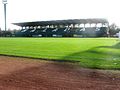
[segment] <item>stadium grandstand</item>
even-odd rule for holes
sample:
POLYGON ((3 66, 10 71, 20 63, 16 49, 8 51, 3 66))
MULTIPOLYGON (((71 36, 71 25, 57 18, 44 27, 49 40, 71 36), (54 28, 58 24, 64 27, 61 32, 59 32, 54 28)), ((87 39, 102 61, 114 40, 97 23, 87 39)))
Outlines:
POLYGON ((70 19, 68 20, 60 20, 44 21, 28 22, 17 23, 13 23, 13 24, 21 27, 21 30, 15 34, 15 36, 20 37, 104 37, 108 36, 109 26, 109 22, 105 19, 70 19))

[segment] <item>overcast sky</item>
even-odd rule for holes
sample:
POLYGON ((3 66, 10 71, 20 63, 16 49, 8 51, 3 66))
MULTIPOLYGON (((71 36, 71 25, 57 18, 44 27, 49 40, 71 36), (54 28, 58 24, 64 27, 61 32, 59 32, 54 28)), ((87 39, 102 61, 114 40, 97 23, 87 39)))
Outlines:
MULTIPOLYGON (((10 28, 16 28, 12 26, 11 23, 22 22, 33 21, 50 20, 54 20, 69 19, 73 19, 90 18, 104 18, 108 19, 110 23, 116 23, 119 27, 120 25, 120 0, 8 0, 7 9, 7 27, 10 28)), ((4 14, 2 0, 1 0, 0 5, 0 27, 4 28, 4 14)))

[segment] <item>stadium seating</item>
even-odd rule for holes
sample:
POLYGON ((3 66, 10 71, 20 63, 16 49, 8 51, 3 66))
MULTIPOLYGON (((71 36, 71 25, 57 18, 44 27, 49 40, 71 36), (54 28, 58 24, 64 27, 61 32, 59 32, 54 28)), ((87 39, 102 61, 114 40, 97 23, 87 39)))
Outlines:
POLYGON ((107 35, 107 27, 100 27, 98 31, 96 33, 98 37, 106 37, 107 35))
POLYGON ((96 28, 94 27, 89 27, 85 28, 85 29, 82 34, 83 34, 84 37, 96 37, 96 28))
POLYGON ((22 30, 16 33, 15 36, 26 37, 28 37, 29 30, 25 29, 22 29, 22 30))
POLYGON ((103 27, 97 28, 93 27, 81 28, 72 28, 68 27, 66 28, 45 28, 37 29, 39 28, 35 29, 23 29, 15 34, 16 36, 23 37, 71 37, 75 36, 86 37, 91 37, 102 36, 106 36, 107 27, 103 27))

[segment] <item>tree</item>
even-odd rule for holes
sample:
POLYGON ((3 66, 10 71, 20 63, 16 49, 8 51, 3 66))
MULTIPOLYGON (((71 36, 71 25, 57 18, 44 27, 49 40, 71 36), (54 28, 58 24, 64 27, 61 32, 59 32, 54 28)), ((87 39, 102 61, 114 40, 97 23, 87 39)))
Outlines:
POLYGON ((0 27, 0 38, 2 35, 2 31, 0 27))
POLYGON ((112 23, 109 27, 109 32, 110 36, 112 36, 116 34, 117 32, 118 34, 118 26, 114 23, 112 23))

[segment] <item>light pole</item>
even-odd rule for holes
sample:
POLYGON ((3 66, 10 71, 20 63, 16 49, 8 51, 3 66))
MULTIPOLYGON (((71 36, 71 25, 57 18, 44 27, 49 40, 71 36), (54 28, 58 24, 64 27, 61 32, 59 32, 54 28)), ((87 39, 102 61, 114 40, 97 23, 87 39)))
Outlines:
POLYGON ((2 1, 4 5, 4 19, 5 25, 4 23, 5 27, 5 35, 6 37, 6 32, 7 28, 6 23, 6 8, 7 0, 2 0, 2 1))

